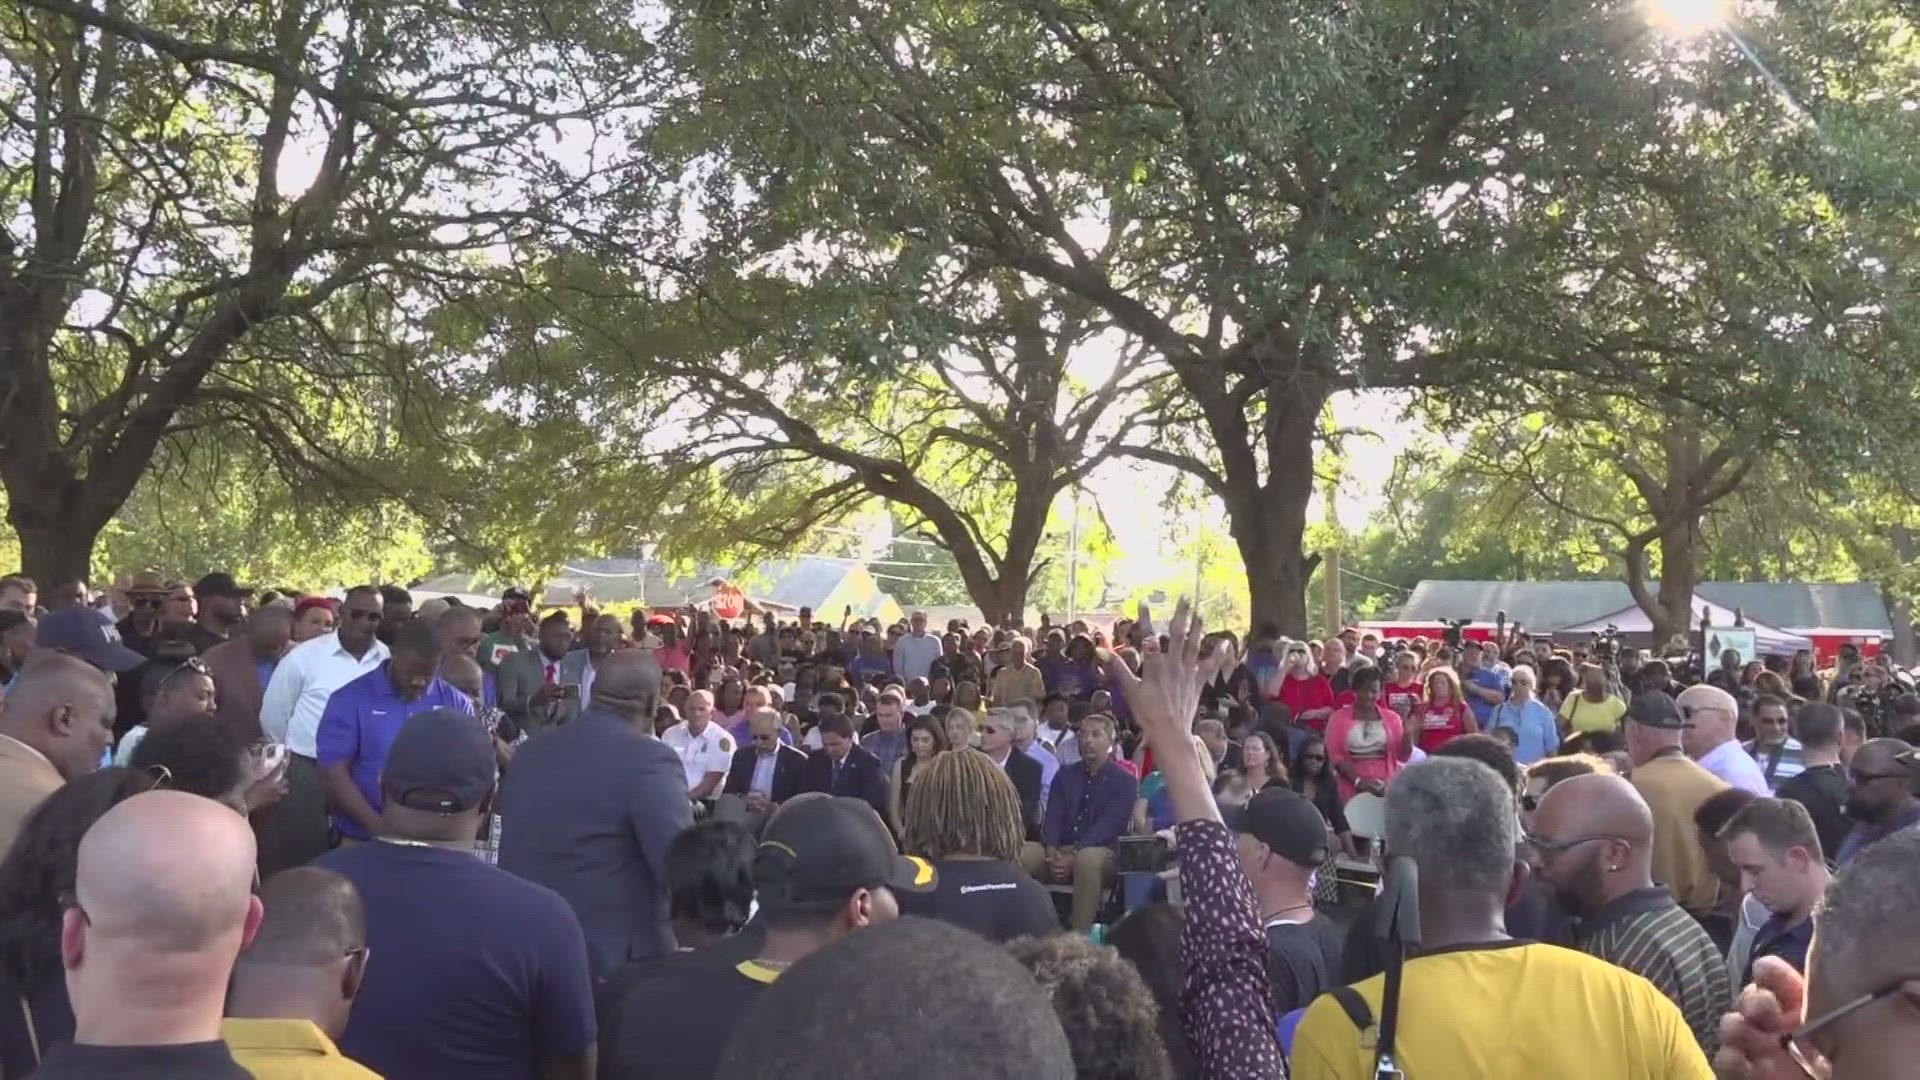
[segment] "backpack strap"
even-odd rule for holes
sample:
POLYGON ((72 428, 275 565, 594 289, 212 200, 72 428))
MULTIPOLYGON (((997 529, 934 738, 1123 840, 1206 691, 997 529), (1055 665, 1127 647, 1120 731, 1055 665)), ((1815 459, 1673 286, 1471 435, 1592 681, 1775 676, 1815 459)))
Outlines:
POLYGON ((1363 1047, 1371 1048, 1369 1032, 1374 1026, 1375 1020, 1369 1005, 1361 994, 1352 985, 1342 985, 1328 991, 1360 1033, 1363 1047))

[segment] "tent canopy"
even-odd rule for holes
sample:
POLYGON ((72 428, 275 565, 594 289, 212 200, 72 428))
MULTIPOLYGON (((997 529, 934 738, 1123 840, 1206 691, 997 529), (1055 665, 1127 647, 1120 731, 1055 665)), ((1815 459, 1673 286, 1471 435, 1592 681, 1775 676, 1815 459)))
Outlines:
MULTIPOLYGON (((1623 634, 1651 634, 1653 630, 1651 620, 1636 604, 1603 617, 1562 629, 1555 632, 1574 635, 1602 632, 1610 625, 1623 634)), ((1756 649, 1762 654, 1788 654, 1801 649, 1812 650, 1814 644, 1808 639, 1746 617, 1743 626, 1754 631, 1756 649)), ((1701 614, 1705 613, 1714 627, 1732 627, 1735 623, 1735 613, 1730 609, 1706 600, 1696 594, 1689 605, 1693 613, 1689 629, 1698 630, 1701 614)))

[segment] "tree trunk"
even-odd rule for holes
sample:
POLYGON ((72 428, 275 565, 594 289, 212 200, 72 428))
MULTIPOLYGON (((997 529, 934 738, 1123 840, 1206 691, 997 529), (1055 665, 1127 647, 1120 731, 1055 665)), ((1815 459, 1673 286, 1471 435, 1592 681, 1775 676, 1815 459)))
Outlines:
POLYGON ((1308 508, 1313 492, 1313 450, 1323 396, 1310 403, 1301 401, 1268 414, 1265 427, 1269 482, 1251 485, 1229 471, 1228 482, 1235 489, 1226 500, 1230 529, 1243 562, 1249 585, 1252 631, 1271 623, 1283 635, 1298 640, 1308 636, 1309 624, 1306 588, 1320 557, 1303 553, 1308 508))
POLYGON ((21 545, 21 571, 44 589, 61 579, 90 577, 91 556, 99 534, 110 515, 100 515, 70 497, 65 499, 56 491, 36 490, 8 484, 8 516, 21 545))
POLYGON ((1698 628, 1691 604, 1698 578, 1698 516, 1686 516, 1676 528, 1669 530, 1660 537, 1660 582, 1656 600, 1656 610, 1649 613, 1653 622, 1656 655, 1662 655, 1669 641, 1677 634, 1689 634, 1698 628))

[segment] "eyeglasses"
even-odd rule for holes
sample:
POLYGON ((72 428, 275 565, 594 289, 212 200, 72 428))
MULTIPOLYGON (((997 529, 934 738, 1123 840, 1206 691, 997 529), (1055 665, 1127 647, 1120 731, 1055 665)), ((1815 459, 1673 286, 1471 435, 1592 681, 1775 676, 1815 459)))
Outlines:
POLYGON ((1782 1048, 1807 1077, 1813 1078, 1823 1075, 1815 1070, 1812 1058, 1825 1056, 1812 1040, 1819 1031, 1830 1027, 1846 1017, 1903 991, 1909 980, 1901 978, 1874 992, 1855 998, 1779 1037, 1782 1048))
POLYGON ((133 608, 158 608, 162 606, 166 598, 162 596, 146 595, 129 596, 129 602, 133 608))
POLYGON ((1595 834, 1585 835, 1562 841, 1556 841, 1531 833, 1524 833, 1523 839, 1530 849, 1542 858, 1559 854, 1585 843, 1596 841, 1614 841, 1626 843, 1624 838, 1606 834, 1595 834))
POLYGON ((1907 780, 1912 778, 1910 774, 1889 772, 1881 773, 1866 772, 1859 769, 1850 769, 1849 774, 1855 786, 1885 779, 1907 780))

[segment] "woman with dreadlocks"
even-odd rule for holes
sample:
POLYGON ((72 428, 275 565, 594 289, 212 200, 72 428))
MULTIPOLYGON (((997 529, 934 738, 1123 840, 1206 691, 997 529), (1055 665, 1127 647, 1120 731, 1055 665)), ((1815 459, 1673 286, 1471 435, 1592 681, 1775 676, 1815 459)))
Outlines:
POLYGON ((939 919, 974 931, 994 941, 1003 942, 1022 935, 1055 933, 1061 928, 1048 892, 1020 867, 1024 838, 1019 795, 1002 768, 983 752, 962 748, 938 754, 917 768, 903 809, 905 853, 923 858, 936 865, 936 890, 922 894, 895 893, 902 913, 939 919))

